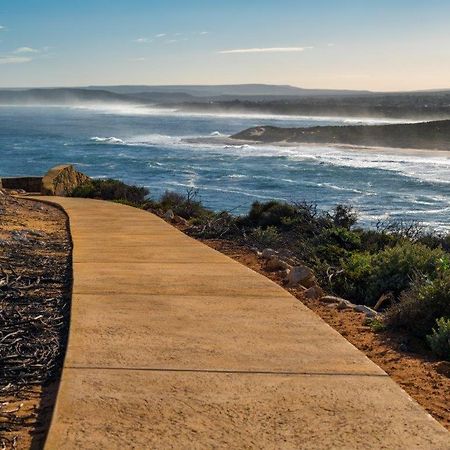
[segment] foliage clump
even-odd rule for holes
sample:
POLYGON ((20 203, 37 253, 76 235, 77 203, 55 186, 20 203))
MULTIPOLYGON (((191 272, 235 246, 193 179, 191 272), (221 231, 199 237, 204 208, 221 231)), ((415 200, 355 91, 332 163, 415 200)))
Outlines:
POLYGON ((71 196, 74 197, 90 198, 128 202, 128 204, 137 205, 142 205, 146 200, 146 198, 149 194, 149 190, 145 188, 126 184, 122 181, 111 179, 91 179, 89 182, 77 187, 72 191, 71 196))
POLYGON ((431 334, 427 336, 427 341, 431 349, 436 356, 445 360, 450 361, 450 318, 441 317, 441 318, 436 320, 437 328, 434 328, 431 334))
POLYGON ((342 273, 335 285, 335 289, 342 295, 346 295, 349 299, 372 306, 376 304, 382 295, 388 293, 392 294, 394 298, 398 298, 401 293, 410 287, 412 281, 418 273, 431 278, 435 277, 442 260, 446 255, 442 249, 432 249, 420 243, 414 243, 405 240, 396 244, 392 247, 388 247, 376 253, 354 251, 346 260, 342 261, 342 273))
POLYGON ((172 191, 166 191, 159 200, 159 207, 165 211, 172 210, 174 214, 175 214, 186 219, 198 218, 202 216, 206 216, 210 214, 210 211, 206 209, 198 198, 198 192, 195 190, 189 189, 185 195, 172 191))
POLYGON ((403 329, 416 336, 423 338, 432 331, 437 319, 444 317, 450 320, 450 272, 446 272, 438 275, 436 279, 430 280, 425 277, 417 277, 412 283, 409 289, 405 290, 400 296, 399 300, 392 305, 386 312, 385 321, 388 327, 394 329, 403 329))

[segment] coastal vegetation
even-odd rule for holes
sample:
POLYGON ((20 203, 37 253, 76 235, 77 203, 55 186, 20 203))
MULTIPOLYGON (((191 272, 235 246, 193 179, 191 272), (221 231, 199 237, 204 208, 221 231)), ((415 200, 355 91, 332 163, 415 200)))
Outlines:
POLYGON ((351 206, 337 205, 332 211, 322 211, 314 204, 305 202, 289 203, 280 201, 254 202, 247 214, 238 216, 226 211, 214 212, 204 207, 195 191, 191 190, 185 195, 174 192, 167 192, 158 200, 148 198, 148 190, 113 180, 93 180, 87 184, 75 189, 71 195, 118 201, 153 212, 163 217, 184 225, 184 231, 196 238, 222 239, 237 242, 252 251, 260 251, 269 248, 310 269, 314 274, 321 288, 328 293, 377 310, 381 313, 374 321, 373 326, 381 330, 401 330, 429 345, 438 357, 449 358, 450 342, 445 338, 449 336, 450 305, 450 235, 430 232, 416 223, 379 223, 371 229, 359 227, 357 214, 351 206))

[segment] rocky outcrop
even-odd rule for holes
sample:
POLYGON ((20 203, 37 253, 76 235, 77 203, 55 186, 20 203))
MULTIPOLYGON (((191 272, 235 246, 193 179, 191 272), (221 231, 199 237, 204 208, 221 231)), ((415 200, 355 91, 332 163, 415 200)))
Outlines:
POLYGON ((68 196, 73 190, 73 189, 89 181, 89 177, 80 172, 76 171, 72 165, 60 165, 49 170, 42 180, 42 185, 41 192, 43 195, 58 196, 68 196))

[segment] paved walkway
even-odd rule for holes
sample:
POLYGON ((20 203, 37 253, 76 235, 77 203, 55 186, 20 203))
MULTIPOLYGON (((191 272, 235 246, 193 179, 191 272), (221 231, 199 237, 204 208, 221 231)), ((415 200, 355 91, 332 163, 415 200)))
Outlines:
POLYGON ((207 449, 218 448, 325 449, 450 449, 449 434, 421 408, 380 369, 302 304, 273 282, 183 234, 150 213, 117 204, 85 199, 47 198, 63 206, 69 216, 73 241, 73 292, 70 337, 56 408, 46 445, 47 450, 78 449, 207 449))

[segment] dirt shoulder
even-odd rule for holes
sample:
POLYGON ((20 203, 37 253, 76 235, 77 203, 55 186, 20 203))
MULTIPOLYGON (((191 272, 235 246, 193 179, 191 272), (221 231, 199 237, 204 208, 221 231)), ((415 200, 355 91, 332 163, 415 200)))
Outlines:
MULTIPOLYGON (((364 353, 387 373, 413 398, 444 426, 450 430, 450 406, 448 402, 450 395, 450 364, 438 361, 431 356, 429 351, 420 344, 399 333, 376 332, 369 326, 365 325, 365 315, 348 309, 340 310, 316 300, 305 299, 301 290, 287 289, 356 347, 364 353)), ((269 272, 264 269, 263 260, 248 248, 227 240, 203 239, 202 242, 236 260, 248 267, 266 276, 284 287, 283 279, 275 272, 269 272)))
POLYGON ((6 449, 42 448, 53 408, 68 329, 70 297, 71 267, 70 261, 71 245, 65 213, 55 208, 36 202, 14 198, 0 192, 0 448, 6 449))

